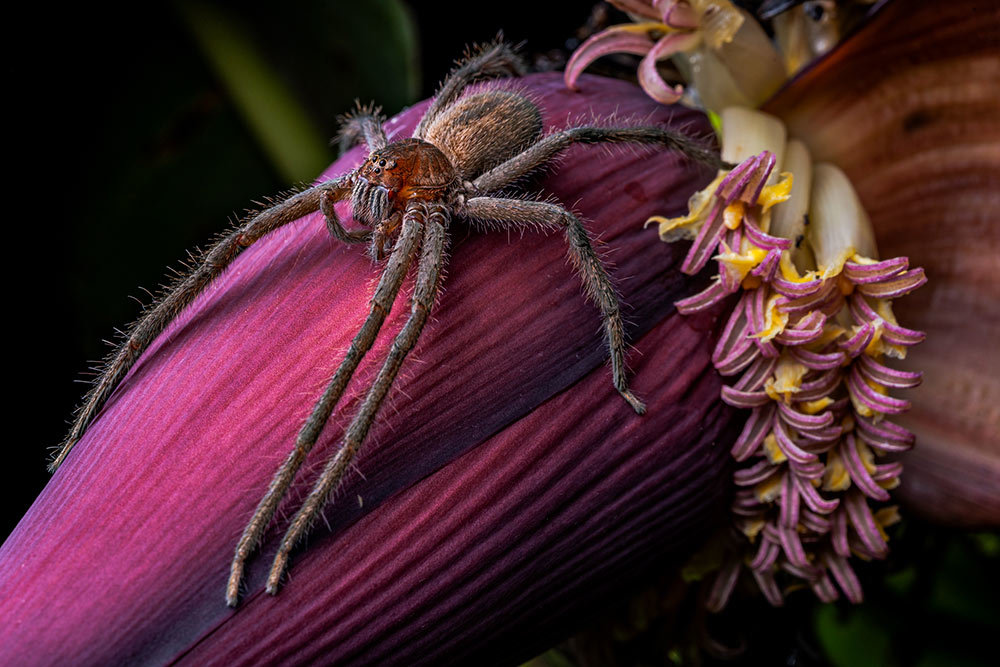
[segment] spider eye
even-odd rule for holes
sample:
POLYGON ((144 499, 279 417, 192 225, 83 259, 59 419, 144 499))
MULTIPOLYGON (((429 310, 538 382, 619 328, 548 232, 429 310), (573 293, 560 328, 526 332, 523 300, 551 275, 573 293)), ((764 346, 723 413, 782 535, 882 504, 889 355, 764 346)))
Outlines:
POLYGON ((803 4, 803 11, 809 18, 816 22, 818 22, 823 19, 825 13, 825 9, 819 2, 807 2, 803 4))
POLYGON ((384 159, 380 159, 378 163, 380 167, 385 167, 386 163, 386 160, 384 159))
POLYGON ((377 174, 381 172, 381 169, 377 167, 372 170, 377 174))

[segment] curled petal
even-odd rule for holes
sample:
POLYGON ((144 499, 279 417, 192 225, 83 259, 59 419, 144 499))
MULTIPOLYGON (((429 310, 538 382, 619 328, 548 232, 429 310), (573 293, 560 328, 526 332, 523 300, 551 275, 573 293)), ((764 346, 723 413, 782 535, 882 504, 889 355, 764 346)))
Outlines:
POLYGON ((853 369, 847 376, 847 387, 856 406, 863 406, 873 412, 889 414, 897 414, 907 411, 910 407, 910 402, 905 400, 893 398, 876 390, 867 382, 863 378, 857 369, 853 369))
POLYGON ((825 468, 822 461, 816 459, 804 463, 800 463, 793 461, 790 464, 798 478, 805 480, 818 480, 822 478, 825 468))
POLYGON ((795 347, 791 349, 791 354, 796 361, 813 370, 828 370, 839 368, 843 363, 845 359, 844 353, 837 351, 826 353, 819 353, 810 351, 801 347, 795 347))
POLYGON ((822 562, 835 579, 847 598, 852 602, 859 605, 863 600, 863 594, 861 584, 850 565, 844 557, 834 554, 824 554, 822 562))
POLYGON ((680 300, 674 303, 679 313, 686 315, 690 315, 710 309, 720 302, 732 292, 729 290, 718 281, 712 281, 708 287, 701 292, 690 297, 680 300))
POLYGON ((738 461, 746 460, 756 451, 770 431, 774 413, 773 405, 764 404, 763 407, 755 408, 750 417, 745 424, 743 430, 733 446, 731 454, 738 461))
POLYGON ((865 298, 851 298, 848 303, 855 322, 861 323, 876 322, 881 323, 883 330, 882 336, 886 341, 896 345, 907 346, 912 346, 924 341, 927 335, 923 332, 909 329, 900 326, 894 322, 887 321, 877 312, 871 306, 865 298))
POLYGON ((809 562, 798 533, 794 528, 780 527, 778 530, 783 550, 789 563, 799 568, 809 568, 809 562))
POLYGON ((630 25, 614 26, 592 36, 583 43, 573 54, 566 66, 564 74, 564 82, 569 89, 577 90, 576 84, 583 71, 597 58, 613 53, 629 53, 635 55, 644 55, 652 49, 655 43, 648 35, 650 26, 656 26, 660 24, 628 24, 630 25))
POLYGON ((827 397, 834 389, 840 383, 842 374, 837 367, 817 375, 802 383, 800 390, 795 397, 797 401, 804 402, 818 400, 827 397))
POLYGON ((818 535, 823 535, 829 532, 832 527, 832 520, 809 509, 803 509, 801 513, 801 520, 804 527, 809 530, 818 535))
POLYGON ((723 205, 727 206, 736 200, 744 191, 753 178, 754 173, 759 167, 761 156, 755 155, 741 162, 727 174, 717 189, 716 195, 723 205))
POLYGON ((840 502, 838 498, 828 499, 824 499, 821 495, 811 483, 796 478, 798 489, 807 507, 814 512, 821 515, 830 514, 839 506, 840 502))
POLYGON ((897 298, 905 295, 919 288, 928 281, 922 268, 917 268, 891 277, 885 280, 860 284, 857 288, 859 292, 873 298, 897 298))
POLYGON ((801 438, 801 446, 805 449, 812 452, 824 451, 829 448, 823 445, 831 445, 842 435, 842 427, 838 423, 834 423, 829 426, 824 427, 801 429, 799 434, 801 438))
POLYGON ((734 474, 734 482, 740 486, 750 486, 758 484, 767 479, 779 469, 764 458, 750 467, 737 470, 734 474))
POLYGON ((812 311, 793 325, 785 327, 775 338, 777 342, 789 346, 800 346, 813 341, 820 337, 823 332, 827 317, 820 311, 812 311))
POLYGON ((654 8, 656 3, 648 0, 609 0, 610 3, 622 11, 633 15, 651 19, 658 19, 662 18, 662 11, 658 11, 654 8))
POLYGON ((915 438, 914 434, 899 426, 886 420, 876 423, 859 415, 855 421, 857 434, 870 446, 886 453, 897 453, 909 450, 913 445, 915 438))
POLYGON ((858 447, 858 443, 852 435, 848 435, 841 443, 840 448, 841 459, 845 464, 853 482, 867 496, 880 501, 888 501, 890 497, 888 492, 880 487, 872 477, 865 465, 858 447))
POLYGON ((727 376, 732 375, 742 370, 754 362, 759 355, 757 348, 752 339, 747 339, 746 341, 735 347, 731 350, 729 355, 721 359, 715 363, 716 369, 720 375, 727 376))
POLYGON ((815 293, 824 286, 825 282, 822 278, 817 278, 809 280, 789 280, 784 277, 779 272, 772 281, 772 287, 776 291, 790 299, 794 299, 809 296, 815 293))
POLYGON ((842 507, 839 511, 835 512, 832 517, 831 543, 837 555, 846 558, 850 555, 849 533, 848 528, 850 520, 846 508, 842 507))
POLYGON ((751 271, 751 275, 758 277, 766 282, 771 282, 778 269, 780 262, 780 251, 776 250, 770 250, 758 266, 751 271))
POLYGON ((783 606, 784 598, 771 572, 763 569, 753 569, 752 573, 760 590, 771 605, 776 607, 783 606))
POLYGON ((747 369, 734 386, 735 389, 746 391, 755 391, 764 387, 767 380, 771 375, 777 365, 778 360, 775 358, 768 358, 760 357, 747 369))
POLYGON ((714 612, 719 612, 725 607, 736 585, 741 569, 741 563, 737 558, 732 558, 724 564, 722 568, 716 573, 705 603, 708 610, 714 612))
POLYGON ((742 391, 729 386, 723 386, 721 396, 726 403, 734 407, 741 408, 753 408, 767 404, 771 401, 769 395, 763 391, 742 391))
POLYGON ((883 465, 879 465, 875 467, 875 472, 872 473, 872 478, 878 482, 885 482, 897 478, 902 474, 903 468, 902 462, 896 460, 896 462, 883 465))
POLYGON ((700 271, 707 263, 715 251, 726 230, 724 225, 723 208, 720 203, 716 202, 712 206, 704 223, 701 227, 687 255, 681 268, 682 272, 692 275, 700 271))
POLYGON ((781 420, 776 420, 773 430, 779 447, 792 463, 803 465, 817 460, 816 455, 801 449, 791 438, 784 424, 781 420))
POLYGON ((672 104, 680 100, 683 94, 683 87, 679 85, 675 86, 670 86, 664 81, 657 68, 657 63, 679 52, 687 51, 696 47, 700 41, 700 36, 694 32, 672 33, 663 37, 650 49, 641 62, 638 69, 638 79, 642 88, 651 98, 664 104, 672 104))
POLYGON ((848 339, 838 343, 838 347, 849 356, 853 358, 863 353, 865 349, 869 346, 874 339, 879 329, 874 323, 866 322, 862 326, 858 327, 854 334, 848 339))
POLYGON ((761 540, 757 551, 754 557, 748 565, 754 571, 769 570, 774 564, 780 554, 780 543, 764 535, 761 540))
POLYGON ((777 405, 781 417, 787 424, 800 431, 810 431, 824 428, 832 424, 834 417, 832 413, 828 411, 813 415, 806 414, 799 411, 787 404, 782 402, 777 405))
MULTIPOLYGON (((794 476, 791 472, 786 472, 783 478, 781 486, 781 493, 779 497, 780 510, 779 517, 779 527, 794 529, 799 521, 799 494, 795 483, 794 476)), ((798 550, 801 550, 801 544, 798 544, 798 550)), ((784 544, 784 537, 781 542, 784 544)))
POLYGON ((747 313, 747 304, 751 298, 750 293, 744 293, 730 315, 713 352, 712 361, 718 367, 723 359, 727 359, 750 344, 749 337, 751 333, 747 313))
POLYGON ((849 261, 844 264, 844 273, 849 280, 858 285, 884 281, 900 271, 905 271, 909 265, 908 257, 897 257, 887 260, 865 264, 849 261))
POLYGON ((744 228, 747 234, 748 239, 757 246, 766 250, 786 250, 791 248, 792 242, 791 240, 768 235, 762 231, 754 224, 745 224, 744 228))
POLYGON ((825 603, 830 603, 836 601, 839 596, 835 587, 827 574, 824 572, 819 578, 811 582, 811 587, 818 599, 825 603))
MULTIPOLYGON (((823 280, 816 289, 812 289, 802 296, 791 295, 788 299, 780 305, 782 311, 789 313, 794 313, 813 310, 819 307, 826 302, 838 291, 835 281, 829 280, 823 280)), ((786 294, 777 289, 777 283, 774 288, 780 293, 786 294)))
POLYGON ((847 492, 844 502, 850 522, 862 544, 873 557, 880 558, 885 558, 888 553, 888 546, 884 540, 865 497, 862 493, 853 489, 847 492))
POLYGON ((922 377, 920 372, 901 371, 884 366, 867 355, 861 355, 858 359, 858 369, 863 377, 873 382, 892 388, 911 388, 919 385, 922 377))
POLYGON ((749 180, 739 193, 739 199, 750 206, 757 203, 760 198, 761 192, 776 163, 776 156, 773 152, 766 150, 751 158, 752 167, 749 180))

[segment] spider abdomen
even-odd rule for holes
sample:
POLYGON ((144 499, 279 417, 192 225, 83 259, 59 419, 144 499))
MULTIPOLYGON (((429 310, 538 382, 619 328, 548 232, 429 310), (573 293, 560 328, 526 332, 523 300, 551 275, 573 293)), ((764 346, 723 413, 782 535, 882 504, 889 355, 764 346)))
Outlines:
POLYGON ((440 149, 449 160, 462 180, 469 180, 499 165, 537 141, 543 127, 541 113, 537 106, 522 94, 503 90, 492 90, 466 96, 454 103, 427 128, 424 138, 440 149))

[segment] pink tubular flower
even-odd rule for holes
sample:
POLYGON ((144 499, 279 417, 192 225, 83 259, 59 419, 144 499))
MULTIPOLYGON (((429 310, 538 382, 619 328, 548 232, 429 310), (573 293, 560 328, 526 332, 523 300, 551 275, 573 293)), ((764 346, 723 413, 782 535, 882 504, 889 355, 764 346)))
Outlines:
POLYGON ((887 557, 888 549, 882 527, 896 519, 895 508, 871 509, 869 502, 887 502, 903 467, 898 461, 881 458, 908 449, 914 437, 884 418, 907 411, 909 402, 887 395, 890 389, 912 388, 920 383, 920 374, 892 369, 880 363, 884 355, 905 358, 907 348, 923 340, 924 334, 898 326, 889 302, 927 283, 922 269, 909 270, 906 257, 879 262, 865 257, 875 253, 868 221, 847 180, 834 166, 809 164, 808 153, 797 144, 786 146, 780 122, 751 110, 730 109, 723 112, 724 155, 760 141, 775 141, 789 168, 803 169, 805 191, 791 214, 776 220, 773 206, 792 206, 793 173, 771 178, 778 159, 769 150, 745 159, 692 198, 689 215, 673 219, 654 216, 664 240, 695 236, 681 270, 692 274, 701 270, 715 251, 719 269, 715 281, 700 293, 676 303, 680 313, 696 313, 715 306, 735 292, 743 290, 711 357, 723 376, 740 375, 735 383, 722 389, 722 399, 732 406, 753 411, 731 453, 742 465, 733 476, 737 489, 732 506, 737 532, 730 557, 733 564, 719 572, 708 600, 709 609, 721 610, 736 583, 740 561, 748 567, 763 594, 775 605, 783 604, 784 579, 804 581, 825 602, 839 597, 833 581, 851 602, 860 603, 863 593, 847 559, 854 553, 866 559, 887 557), (792 258, 793 240, 766 233, 773 227, 785 228, 787 219, 805 218, 806 204, 812 221, 798 241, 817 269, 800 276, 792 258))
POLYGON ((901 456, 907 472, 897 494, 907 509, 949 525, 1000 527, 1000 347, 995 342, 1000 320, 996 287, 1000 282, 1000 227, 995 220, 1000 203, 1000 100, 995 80, 1000 44, 994 37, 1000 30, 1000 12, 968 0, 946 3, 890 2, 860 31, 806 71, 764 107, 784 120, 790 132, 807 143, 814 159, 837 164, 851 180, 873 221, 878 246, 886 256, 905 256, 927 271, 928 285, 900 302, 896 311, 901 321, 927 334, 927 340, 914 351, 912 364, 923 372, 923 384, 906 395, 913 409, 892 419, 917 436, 918 446, 901 456))
POLYGON ((573 54, 565 69, 565 80, 568 87, 576 90, 578 77, 596 59, 616 52, 643 56, 637 72, 639 83, 648 95, 661 103, 670 104, 679 101, 686 90, 680 85, 672 86, 666 83, 657 68, 658 63, 675 56, 683 59, 684 66, 697 86, 702 104, 714 110, 734 104, 753 105, 761 103, 779 87, 785 78, 780 58, 758 24, 727 0, 608 0, 612 4, 631 15, 636 22, 611 27, 587 39, 573 54))
MULTIPOLYGON (((0 664, 226 663, 327 662, 342 664, 408 664, 524 659, 560 638, 575 617, 590 614, 619 592, 621 584, 683 556, 725 509, 727 450, 738 430, 710 364, 710 317, 691 321, 673 314, 670 302, 691 290, 691 282, 677 271, 681 250, 650 241, 640 222, 658 210, 676 211, 711 175, 667 151, 601 151, 579 146, 569 151, 558 174, 536 184, 580 212, 605 245, 632 324, 634 388, 648 402, 648 415, 637 417, 612 387, 596 310, 585 302, 559 234, 513 237, 452 226, 452 255, 442 297, 345 487, 292 563, 287 583, 276 598, 263 594, 263 578, 282 526, 273 527, 263 553, 250 562, 245 599, 236 612, 225 607, 223 592, 236 539, 329 375, 366 313, 376 270, 362 253, 331 240, 318 214, 287 226, 252 246, 149 348, 0 551, 0 664)), ((705 127, 697 113, 659 107, 628 84, 589 77, 587 96, 567 92, 556 74, 528 76, 522 85, 538 99, 549 128, 617 111, 684 128, 705 127)), ((408 309, 398 304, 307 464, 285 514, 328 456, 408 309)), ((407 136, 425 107, 421 104, 386 124, 389 136, 407 136)), ((362 157, 357 149, 332 166, 327 176, 347 172, 362 157)))

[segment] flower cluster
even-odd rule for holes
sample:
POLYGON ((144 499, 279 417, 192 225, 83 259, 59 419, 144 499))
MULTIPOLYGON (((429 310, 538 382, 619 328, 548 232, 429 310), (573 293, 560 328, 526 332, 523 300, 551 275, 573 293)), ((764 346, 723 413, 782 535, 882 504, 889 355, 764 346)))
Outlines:
POLYGON ((580 74, 599 57, 614 53, 626 53, 643 57, 637 72, 639 83, 648 95, 661 103, 669 104, 679 101, 686 91, 681 85, 668 85, 657 68, 659 62, 672 58, 696 91, 699 100, 705 108, 718 109, 732 105, 756 106, 769 97, 786 79, 785 69, 780 56, 759 24, 727 0, 608 0, 634 18, 634 23, 613 26, 589 38, 576 50, 565 68, 565 83, 574 90, 580 74))
POLYGON ((721 392, 728 404, 753 411, 731 452, 740 465, 734 475, 735 491, 732 509, 740 545, 717 577, 708 606, 717 610, 724 605, 738 577, 741 562, 749 568, 764 595, 774 604, 782 604, 781 577, 804 580, 824 602, 838 598, 834 580, 850 601, 861 602, 861 587, 847 559, 852 553, 864 559, 883 559, 889 550, 883 528, 896 519, 895 507, 872 508, 870 502, 886 502, 901 473, 901 464, 886 457, 912 447, 913 435, 885 418, 908 410, 909 402, 888 395, 889 390, 918 385, 921 374, 893 369, 881 363, 884 357, 904 358, 907 348, 923 340, 923 333, 901 327, 893 315, 890 302, 927 282, 922 269, 909 269, 906 257, 877 261, 869 224, 846 177, 831 165, 816 165, 804 180, 812 192, 791 203, 792 174, 773 177, 778 157, 766 149, 743 160, 690 200, 690 215, 674 219, 656 218, 662 239, 695 238, 681 270, 692 274, 700 271, 714 254, 720 270, 707 290, 676 303, 680 313, 700 312, 737 293, 741 293, 713 353, 713 364, 722 375, 740 377, 721 392), (791 239, 770 228, 775 205, 801 207, 808 201, 809 213, 798 213, 804 233, 791 239), (799 271, 809 259, 816 267, 799 271))

